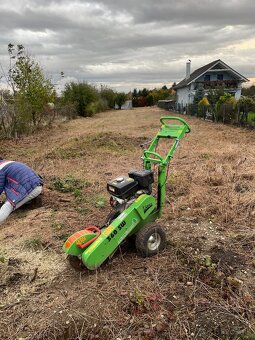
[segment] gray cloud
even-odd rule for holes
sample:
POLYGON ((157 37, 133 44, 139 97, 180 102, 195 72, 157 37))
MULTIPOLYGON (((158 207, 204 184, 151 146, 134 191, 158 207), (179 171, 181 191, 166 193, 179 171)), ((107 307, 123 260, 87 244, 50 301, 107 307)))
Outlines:
POLYGON ((254 65, 255 49, 255 26, 254 22, 255 2, 251 0, 229 0, 224 2, 217 0, 175 0, 142 0, 138 2, 133 0, 79 1, 61 0, 57 1, 45 0, 41 1, 23 0, 15 0, 10 3, 0 1, 0 61, 4 68, 8 67, 7 46, 9 42, 23 44, 42 66, 47 75, 56 82, 60 81, 59 73, 64 70, 67 80, 74 79, 97 83, 104 83, 116 88, 128 90, 137 86, 153 87, 171 83, 182 79, 185 71, 185 60, 192 58, 192 69, 196 68, 215 59, 221 58, 225 62, 247 77, 255 77, 254 65))

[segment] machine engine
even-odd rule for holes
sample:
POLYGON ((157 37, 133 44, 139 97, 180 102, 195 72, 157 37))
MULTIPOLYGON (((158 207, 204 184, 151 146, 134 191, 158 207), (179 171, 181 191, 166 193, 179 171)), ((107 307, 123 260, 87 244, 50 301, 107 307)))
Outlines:
POLYGON ((117 211, 121 212, 129 206, 136 198, 142 194, 146 194, 150 195, 152 191, 152 184, 154 181, 153 172, 150 170, 140 169, 142 170, 133 170, 129 171, 128 176, 121 176, 116 178, 112 180, 107 183, 107 190, 111 196, 111 204, 117 211))

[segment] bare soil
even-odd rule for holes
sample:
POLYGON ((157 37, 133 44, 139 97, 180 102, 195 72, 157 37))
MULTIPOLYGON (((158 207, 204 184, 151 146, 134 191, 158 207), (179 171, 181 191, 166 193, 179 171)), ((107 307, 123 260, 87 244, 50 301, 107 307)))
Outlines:
POLYGON ((130 169, 142 167, 140 144, 152 139, 159 128, 159 117, 168 113, 157 108, 142 108, 128 111, 112 111, 99 114, 92 118, 78 119, 57 125, 53 128, 15 141, 1 141, 1 156, 28 164, 44 177, 45 182, 42 207, 19 209, 0 227, 0 319, 1 339, 159 339, 254 339, 255 335, 255 137, 254 131, 213 123, 186 116, 193 131, 183 140, 172 161, 167 184, 167 199, 163 217, 159 222, 167 229, 167 247, 160 255, 150 258, 140 258, 133 247, 124 247, 108 262, 95 272, 77 272, 70 267, 62 250, 63 241, 73 232, 89 225, 100 225, 109 211, 106 182, 119 175, 125 175, 130 169), (83 183, 82 189, 63 192, 56 190, 56 181, 71 176, 83 183))

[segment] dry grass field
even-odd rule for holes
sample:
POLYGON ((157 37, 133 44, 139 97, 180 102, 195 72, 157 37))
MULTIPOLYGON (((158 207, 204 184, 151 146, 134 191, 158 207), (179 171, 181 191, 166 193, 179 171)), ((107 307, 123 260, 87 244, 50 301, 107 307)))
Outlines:
POLYGON ((193 131, 184 138, 173 159, 167 183, 167 202, 160 223, 165 226, 167 233, 167 248, 158 256, 144 259, 138 256, 133 248, 122 247, 112 259, 95 272, 77 272, 70 267, 62 250, 63 241, 73 232, 89 225, 100 225, 109 211, 106 182, 119 175, 125 175, 130 169, 142 167, 140 144, 153 138, 159 127, 159 117, 168 113, 157 108, 144 108, 128 111, 113 111, 99 114, 92 118, 79 119, 60 124, 52 129, 14 141, 1 141, 1 157, 24 162, 32 167, 44 177, 45 182, 42 208, 22 209, 15 211, 0 228, 0 339, 113 339, 117 340, 178 339, 255 339, 255 132, 200 120, 192 117, 185 116, 193 131))

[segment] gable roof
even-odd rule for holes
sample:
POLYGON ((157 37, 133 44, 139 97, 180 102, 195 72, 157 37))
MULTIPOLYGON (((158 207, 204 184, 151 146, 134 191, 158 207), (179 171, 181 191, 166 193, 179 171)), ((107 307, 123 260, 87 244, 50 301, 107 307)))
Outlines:
POLYGON ((206 72, 213 68, 219 63, 222 65, 237 76, 238 76, 239 80, 244 82, 248 81, 250 81, 232 68, 219 59, 216 60, 211 62, 197 69, 193 72, 191 73, 189 78, 185 78, 177 84, 174 88, 175 89, 181 88, 187 86, 192 82, 194 81, 206 72))

